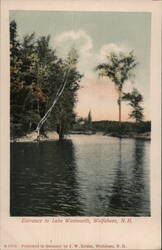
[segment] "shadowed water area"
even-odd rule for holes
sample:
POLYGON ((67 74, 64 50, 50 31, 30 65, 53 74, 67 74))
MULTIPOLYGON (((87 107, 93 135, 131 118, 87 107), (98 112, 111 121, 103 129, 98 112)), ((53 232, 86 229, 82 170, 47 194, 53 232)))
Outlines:
POLYGON ((150 216, 149 171, 150 141, 131 139, 122 139, 99 135, 71 135, 68 139, 61 142, 57 141, 53 141, 18 143, 11 143, 11 189, 10 212, 11 216, 150 216))

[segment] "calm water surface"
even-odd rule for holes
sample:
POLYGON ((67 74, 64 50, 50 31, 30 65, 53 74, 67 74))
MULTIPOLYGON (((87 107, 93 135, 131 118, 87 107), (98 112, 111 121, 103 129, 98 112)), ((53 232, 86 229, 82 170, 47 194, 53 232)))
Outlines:
POLYGON ((62 142, 57 141, 22 143, 11 143, 11 191, 10 212, 11 216, 150 216, 149 183, 149 169, 150 141, 131 139, 122 139, 99 135, 93 135, 89 136, 83 135, 72 135, 62 142))

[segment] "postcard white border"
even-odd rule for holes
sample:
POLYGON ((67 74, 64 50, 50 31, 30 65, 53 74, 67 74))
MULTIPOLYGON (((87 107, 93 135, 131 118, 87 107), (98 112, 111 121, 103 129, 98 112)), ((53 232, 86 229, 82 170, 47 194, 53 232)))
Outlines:
POLYGON ((1 238, 0 242, 2 250, 12 248, 5 248, 4 245, 13 244, 19 245, 33 243, 48 243, 52 240, 56 244, 96 244, 113 243, 117 244, 122 242, 128 246, 128 249, 160 249, 161 205, 161 142, 161 1, 142 0, 138 1, 110 0, 103 0, 99 1, 95 0, 61 0, 57 1, 53 0, 1 0, 1 53, 0 104, 0 167, 0 199, 1 209, 0 220, 1 238), (24 224, 20 223, 21 218, 9 216, 9 193, 10 188, 9 177, 10 164, 9 135, 9 86, 10 84, 9 77, 9 10, 55 10, 92 11, 151 12, 152 16, 151 37, 151 110, 152 130, 151 153, 151 217, 142 217, 134 218, 132 224, 120 224, 116 225, 112 224, 35 224, 24 224))

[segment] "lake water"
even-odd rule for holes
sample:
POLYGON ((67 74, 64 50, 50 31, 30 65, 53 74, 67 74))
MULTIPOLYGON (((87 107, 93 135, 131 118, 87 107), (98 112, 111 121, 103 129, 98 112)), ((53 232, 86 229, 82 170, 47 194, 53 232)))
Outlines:
POLYGON ((122 139, 99 135, 70 135, 68 139, 61 142, 57 141, 52 141, 24 143, 11 143, 11 189, 10 212, 11 216, 150 216, 150 190, 149 171, 150 165, 149 161, 150 151, 150 141, 131 139, 122 139))

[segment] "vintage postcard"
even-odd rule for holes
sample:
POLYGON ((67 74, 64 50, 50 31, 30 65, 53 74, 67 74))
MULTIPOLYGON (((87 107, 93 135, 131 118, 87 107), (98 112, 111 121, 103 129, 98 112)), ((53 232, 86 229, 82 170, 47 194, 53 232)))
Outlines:
POLYGON ((0 250, 18 249, 94 249, 98 250, 113 249, 161 249, 160 239, 161 231, 161 193, 160 189, 161 183, 161 72, 161 1, 142 0, 138 1, 101 1, 91 0, 87 1, 17 0, 1 0, 1 80, 0 92, 1 98, 0 129, 1 140, 0 149, 1 156, 0 217, 0 250))

